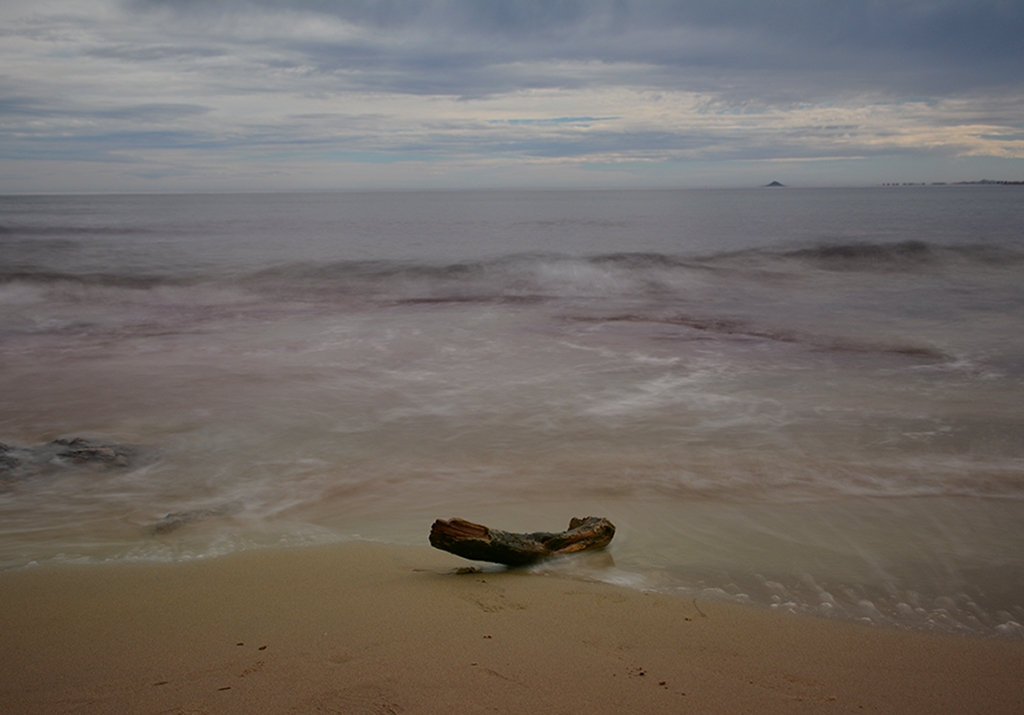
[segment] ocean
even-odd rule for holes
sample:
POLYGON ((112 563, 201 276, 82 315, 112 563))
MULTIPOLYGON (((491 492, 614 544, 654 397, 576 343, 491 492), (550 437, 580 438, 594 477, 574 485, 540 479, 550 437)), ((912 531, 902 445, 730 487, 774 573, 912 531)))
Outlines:
POLYGON ((457 516, 508 531, 561 531, 573 516, 605 516, 619 528, 609 550, 549 562, 531 570, 886 626, 1024 639, 1024 196, 1019 187, 971 185, 845 189, 386 192, 258 195, 0 196, 0 443, 0 569, 200 559, 246 549, 296 548, 358 539, 424 545, 433 519, 457 516), (96 459, 76 459, 74 438, 91 439, 96 459))

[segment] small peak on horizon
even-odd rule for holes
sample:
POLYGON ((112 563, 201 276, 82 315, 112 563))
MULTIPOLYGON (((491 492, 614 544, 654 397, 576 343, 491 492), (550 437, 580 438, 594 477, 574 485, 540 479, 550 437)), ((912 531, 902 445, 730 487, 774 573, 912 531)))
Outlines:
POLYGON ((763 186, 767 187, 785 187, 785 185, 778 181, 773 181, 770 183, 763 186))

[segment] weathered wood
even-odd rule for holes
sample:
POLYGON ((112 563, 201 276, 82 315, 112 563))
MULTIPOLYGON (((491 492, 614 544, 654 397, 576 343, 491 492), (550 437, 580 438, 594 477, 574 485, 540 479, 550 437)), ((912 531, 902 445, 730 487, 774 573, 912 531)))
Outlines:
POLYGON ((568 530, 561 532, 512 533, 494 529, 457 518, 435 521, 432 526, 429 541, 434 547, 471 560, 485 561, 514 566, 526 565, 548 557, 604 547, 613 539, 615 526, 606 517, 589 517, 571 519, 568 530))

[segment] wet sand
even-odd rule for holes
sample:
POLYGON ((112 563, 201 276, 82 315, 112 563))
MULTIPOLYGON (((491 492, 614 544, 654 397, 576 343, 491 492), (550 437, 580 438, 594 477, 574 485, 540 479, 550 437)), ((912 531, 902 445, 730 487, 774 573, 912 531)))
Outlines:
POLYGON ((1024 713, 1024 642, 936 636, 778 613, 769 610, 638 592, 606 584, 575 581, 557 575, 514 572, 455 574, 467 561, 427 548, 356 543, 314 548, 257 551, 186 563, 40 568, 0 573, 0 712, 9 713, 673 713, 1024 713))

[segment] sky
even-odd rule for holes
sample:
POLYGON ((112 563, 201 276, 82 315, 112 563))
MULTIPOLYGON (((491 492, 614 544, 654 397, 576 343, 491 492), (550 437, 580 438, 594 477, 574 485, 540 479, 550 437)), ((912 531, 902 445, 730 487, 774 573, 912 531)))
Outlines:
POLYGON ((591 0, 4 0, 0 5, 0 193, 350 190, 354 189, 724 187, 762 185, 775 180, 794 187, 975 180, 1024 180, 1024 0, 591 0))

